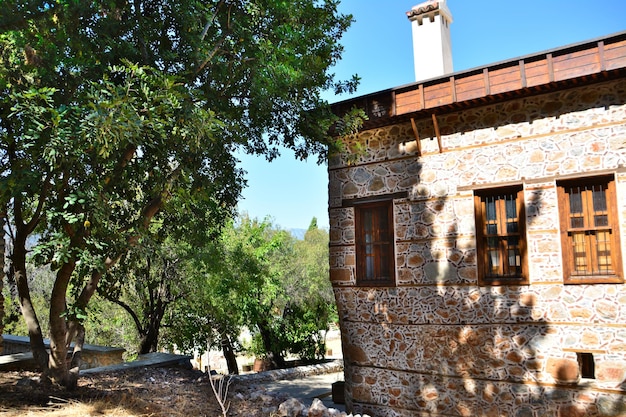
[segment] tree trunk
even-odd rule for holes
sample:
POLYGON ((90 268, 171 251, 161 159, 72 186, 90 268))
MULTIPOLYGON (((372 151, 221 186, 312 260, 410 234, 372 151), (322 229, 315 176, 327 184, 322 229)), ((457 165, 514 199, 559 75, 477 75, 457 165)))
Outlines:
MULTIPOLYGON (((5 315, 4 308, 4 298, 2 294, 3 290, 4 280, 4 261, 5 247, 4 232, 1 232, 2 237, 0 240, 0 355, 4 354, 4 348, 2 335, 4 331, 4 319, 5 315)), ((4 231, 4 213, 0 213, 0 230, 4 231)))
MULTIPOLYGON (((75 373, 77 377, 82 359, 82 353, 85 336, 85 329, 81 322, 75 318, 71 318, 68 322, 68 326, 65 343, 66 349, 69 351, 72 341, 74 341, 74 347, 70 367, 70 372, 75 373)), ((95 292, 103 273, 99 271, 94 271, 91 276, 90 280, 86 283, 78 298, 75 303, 77 309, 85 310, 89 301, 95 292)), ((108 269, 115 261, 108 258, 105 264, 108 269)))
POLYGON ((161 323, 166 309, 167 303, 162 302, 161 300, 157 300, 157 301, 147 316, 149 320, 146 326, 143 327, 144 331, 141 338, 139 349, 139 354, 144 354, 157 351, 158 345, 158 341, 161 323))
POLYGON ((154 329, 147 329, 147 332, 141 336, 139 348, 139 353, 140 355, 158 351, 157 350, 158 334, 155 335, 154 329))
POLYGON ((26 254, 25 241, 26 237, 18 230, 16 233, 11 260, 13 261, 11 265, 13 276, 18 292, 18 296, 21 312, 27 326, 30 342, 30 347, 35 361, 45 379, 47 379, 48 371, 48 353, 46 349, 40 324, 30 296, 26 272, 26 254))
POLYGON ((65 315, 67 312, 66 296, 70 279, 75 267, 75 261, 69 260, 58 270, 55 282, 52 290, 50 302, 50 354, 49 361, 50 375, 55 382, 69 389, 73 389, 76 385, 77 381, 77 374, 70 374, 67 361, 68 351, 66 347, 68 328, 65 315))
POLYGON ((82 360, 82 353, 85 336, 85 329, 83 325, 76 320, 73 320, 68 323, 68 332, 66 336, 66 348, 68 352, 73 339, 75 344, 72 354, 69 372, 75 374, 77 378, 82 360))
POLYGON ((268 323, 264 319, 257 324, 263 343, 266 352, 267 358, 272 364, 273 367, 279 369, 285 367, 285 360, 280 351, 276 348, 274 338, 268 323))
POLYGON ((221 333, 221 343, 222 349, 227 365, 229 374, 239 374, 237 361, 236 360, 236 356, 232 346, 231 339, 226 333, 221 333))

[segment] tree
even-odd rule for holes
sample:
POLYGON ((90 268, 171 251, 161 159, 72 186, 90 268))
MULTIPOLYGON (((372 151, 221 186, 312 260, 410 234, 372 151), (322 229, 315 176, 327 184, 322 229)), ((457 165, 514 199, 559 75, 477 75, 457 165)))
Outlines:
POLYGON ((292 244, 293 238, 287 231, 274 227, 268 217, 261 222, 244 217, 240 219, 236 232, 238 236, 243 242, 238 244, 242 252, 248 256, 249 262, 253 266, 241 272, 240 279, 246 280, 252 284, 248 286, 249 292, 241 298, 241 309, 244 314, 244 324, 258 336, 264 358, 270 362, 272 367, 281 368, 285 366, 285 347, 279 335, 283 330, 280 323, 286 304, 283 282, 285 267, 288 262, 293 259, 292 244))
POLYGON ((238 147, 274 158, 280 145, 293 149, 300 159, 316 153, 323 159, 328 130, 334 119, 320 95, 325 88, 352 89, 356 82, 336 83, 328 69, 341 57, 340 38, 352 19, 337 13, 337 1, 219 0, 200 2, 185 0, 86 1, 6 0, 0 22, 0 193, 13 246, 11 261, 33 354, 44 375, 68 387, 74 386, 85 332, 81 322, 88 304, 104 274, 140 241, 153 223, 166 222, 175 211, 180 232, 193 233, 199 223, 217 228, 230 216, 244 181, 231 152, 238 147), (50 263, 56 275, 50 298, 50 355, 44 349, 42 328, 28 288, 26 240, 35 233, 41 237, 32 252, 40 264, 50 263), (72 341, 76 341, 71 366, 66 365, 66 351, 72 341), (173 208, 173 201, 185 204, 173 208))
POLYGON ((142 247, 141 250, 133 250, 126 254, 126 259, 111 271, 115 285, 102 286, 100 292, 107 300, 116 304, 124 309, 132 319, 134 326, 139 338, 138 354, 144 354, 157 351, 160 331, 169 309, 174 304, 186 297, 192 296, 188 283, 189 277, 194 273, 187 270, 186 265, 189 261, 189 251, 184 245, 177 245, 170 240, 142 247), (118 276, 130 277, 125 280, 118 276))
POLYGON ((8 147, 7 187, 10 191, 12 238, 14 242, 12 258, 22 312, 26 320, 35 358, 46 374, 49 359, 51 377, 70 387, 75 381, 68 372, 64 356, 70 343, 76 336, 75 359, 72 364, 76 371, 84 336, 81 320, 86 316, 84 311, 104 272, 118 261, 128 248, 139 242, 152 222, 163 220, 158 214, 166 211, 171 194, 188 194, 191 207, 200 206, 211 223, 218 223, 235 201, 239 192, 238 175, 228 151, 213 139, 211 115, 192 103, 184 104, 185 94, 165 77, 136 68, 116 68, 118 75, 126 80, 120 86, 104 80, 98 91, 93 85, 88 94, 96 104, 94 111, 75 110, 81 114, 77 126, 73 126, 74 115, 61 115, 50 105, 55 90, 47 89, 17 95, 11 119, 23 119, 31 133, 15 137, 8 147), (37 231, 42 237, 32 250, 41 264, 50 263, 57 272, 50 298, 50 358, 43 348, 42 335, 35 311, 32 307, 26 275, 26 237, 37 231), (38 176, 35 184, 14 182, 20 172, 28 178, 22 157, 39 144, 43 154, 32 165, 39 168, 29 176, 38 176), (117 125, 134 122, 138 137, 115 131, 117 125), (148 107, 152 114, 143 116, 135 112, 133 94, 142 96, 141 108, 148 107), (59 127, 39 128, 37 124, 46 125, 46 115, 57 117, 59 127), (59 149, 44 145, 58 142, 68 144, 62 159, 59 149), (207 190, 207 196, 194 192, 194 188, 207 190), (108 119, 104 122, 98 121, 104 111, 108 119))
POLYGON ((304 302, 307 300, 318 299, 322 302, 330 305, 334 305, 334 295, 329 278, 329 236, 328 231, 318 228, 317 220, 314 216, 302 240, 295 242, 295 261, 293 264, 293 269, 288 276, 290 279, 288 292, 296 302, 304 302))
POLYGON ((166 328, 165 339, 183 351, 204 350, 209 346, 222 346, 231 374, 238 372, 234 353, 243 327, 249 329, 254 334, 253 353, 268 359, 274 367, 285 367, 285 354, 292 353, 306 359, 314 359, 324 355, 325 349, 321 334, 336 317, 333 295, 328 278, 328 234, 312 224, 303 241, 298 241, 286 231, 274 226, 270 220, 250 219, 245 213, 224 228, 219 239, 209 240, 201 247, 196 248, 189 284, 194 297, 186 297, 174 306, 166 328))
POLYGON ((242 215, 234 228, 226 232, 226 258, 230 257, 234 261, 228 262, 230 270, 235 272, 238 282, 239 297, 230 299, 241 313, 241 320, 256 338, 255 351, 271 362, 273 367, 285 367, 285 354, 292 353, 306 359, 313 359, 325 355, 324 341, 319 338, 321 332, 327 329, 334 315, 334 300, 328 277, 328 233, 318 229, 314 218, 303 242, 296 240, 290 233, 273 225, 269 219, 259 221, 242 215))
MULTIPOLYGON (((0 241, 0 354, 4 354, 4 347, 2 335, 4 333, 5 321, 5 301, 3 291, 4 293, 4 280, 5 250, 5 244, 4 235, 2 235, 2 239, 0 241)), ((4 230, 4 216, 0 214, 0 227, 4 230)))
MULTIPOLYGON (((268 220, 260 221, 243 215, 225 225, 218 239, 206 239, 203 245, 195 248, 195 254, 191 262, 188 284, 193 297, 186 297, 174 306, 169 317, 165 336, 166 342, 184 351, 203 350, 210 346, 222 348, 230 373, 238 373, 238 368, 235 357, 239 336, 244 326, 255 328, 259 316, 268 311, 267 302, 264 296, 266 287, 271 286, 270 264, 271 260, 270 254, 280 243, 268 220)), ((274 283, 272 288, 277 289, 278 285, 274 283)))
POLYGON ((288 333, 290 349, 306 359, 322 358, 325 354, 325 336, 330 324, 338 321, 335 301, 329 277, 329 235, 327 231, 318 228, 317 219, 313 218, 303 240, 295 242, 294 250, 295 254, 289 270, 285 277, 286 293, 289 299, 290 313, 286 318, 295 323, 290 323, 287 328, 296 330, 288 333))

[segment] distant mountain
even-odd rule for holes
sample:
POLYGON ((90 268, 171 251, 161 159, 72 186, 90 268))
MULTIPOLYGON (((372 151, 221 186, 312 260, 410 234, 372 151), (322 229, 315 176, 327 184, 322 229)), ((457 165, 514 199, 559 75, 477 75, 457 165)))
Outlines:
POLYGON ((300 240, 303 240, 306 233, 307 229, 302 229, 298 228, 296 229, 289 229, 289 232, 295 237, 300 240))

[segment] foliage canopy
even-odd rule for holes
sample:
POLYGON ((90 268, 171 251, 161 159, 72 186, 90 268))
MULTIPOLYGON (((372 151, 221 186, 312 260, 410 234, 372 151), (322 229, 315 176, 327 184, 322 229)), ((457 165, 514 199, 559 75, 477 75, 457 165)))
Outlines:
POLYGON ((251 219, 244 214, 226 226, 219 238, 198 248, 192 259, 193 267, 189 268, 193 272, 187 281, 193 297, 186 297, 173 306, 165 336, 166 340, 187 351, 198 350, 202 351, 209 345, 216 347, 230 343, 234 348, 243 329, 249 329, 254 339, 246 348, 254 355, 272 360, 275 366, 283 366, 286 354, 294 354, 304 359, 319 359, 325 356, 325 334, 331 323, 337 321, 334 297, 328 275, 328 232, 317 228, 314 221, 302 240, 297 240, 288 232, 277 227, 268 219, 251 219))
POLYGON ((167 232, 192 235, 196 231, 217 230, 232 212, 244 182, 242 172, 237 169, 233 151, 239 148, 274 159, 280 145, 294 150, 298 158, 316 155, 323 159, 333 118, 320 93, 327 89, 345 90, 354 88, 357 79, 337 83, 329 70, 341 55, 340 38, 351 22, 351 17, 339 14, 335 0, 306 0, 290 2, 279 0, 132 0, 4 0, 0 20, 0 204, 5 212, 13 245, 12 262, 22 313, 26 320, 34 355, 45 374, 70 387, 75 382, 65 363, 65 350, 75 337, 80 347, 85 334, 80 320, 105 271, 120 260, 156 224, 168 227, 167 232), (26 269, 27 239, 34 234, 41 236, 33 249, 39 263, 51 263, 56 274, 50 298, 50 356, 43 347, 43 333, 30 295, 26 269))

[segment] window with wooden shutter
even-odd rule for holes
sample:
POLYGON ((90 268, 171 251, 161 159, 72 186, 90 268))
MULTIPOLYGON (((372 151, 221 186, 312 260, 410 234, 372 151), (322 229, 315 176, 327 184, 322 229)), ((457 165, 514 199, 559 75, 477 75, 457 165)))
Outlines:
POLYGON ((615 183, 613 177, 597 177, 597 178, 558 182, 558 189, 562 246, 563 254, 564 283, 598 283, 623 282, 623 277, 621 263, 620 235, 617 221, 615 187, 615 183))
POLYGON ((528 283, 525 225, 525 216, 523 191, 521 186, 475 191, 475 202, 477 259, 479 279, 480 285, 516 285, 528 283))
POLYGON ((394 238, 393 227, 393 206, 392 201, 379 202, 359 205, 355 205, 356 237, 357 277, 357 284, 364 286, 395 286, 394 238))

